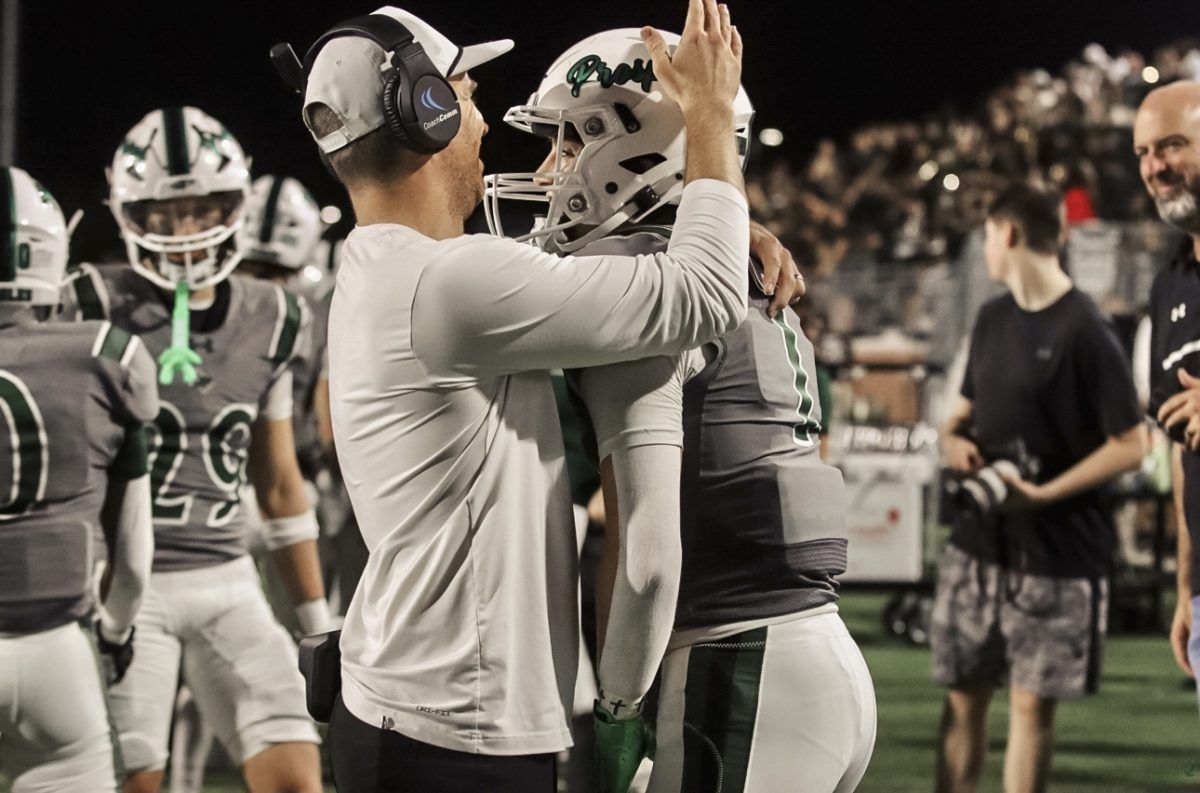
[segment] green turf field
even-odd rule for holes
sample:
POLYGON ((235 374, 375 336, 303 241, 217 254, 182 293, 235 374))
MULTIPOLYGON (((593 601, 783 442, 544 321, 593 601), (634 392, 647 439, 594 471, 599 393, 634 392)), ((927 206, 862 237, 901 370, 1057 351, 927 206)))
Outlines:
MULTIPOLYGON (((1091 699, 1061 703, 1058 712, 1057 745, 1049 788, 1056 793, 1159 793, 1200 790, 1200 729, 1194 692, 1183 685, 1183 676, 1174 665, 1164 636, 1115 636, 1107 644, 1100 693, 1091 699)), ((929 651, 884 639, 877 616, 883 597, 853 593, 843 599, 843 615, 863 649, 876 685, 879 714, 878 738, 871 766, 859 790, 863 793, 932 792, 933 746, 940 709, 941 690, 929 681, 929 651)), ((1007 702, 998 692, 989 722, 991 748, 980 792, 1001 791, 1001 762, 1007 723, 1007 702)))
MULTIPOLYGON (((1049 789, 1055 793, 1158 793, 1200 791, 1200 728, 1195 697, 1172 662, 1165 638, 1157 636, 1115 636, 1108 641, 1100 694, 1088 700, 1062 703, 1058 713, 1058 742, 1049 789)), ((862 647, 875 681, 879 708, 878 738, 872 764, 859 790, 863 793, 927 793, 932 790, 933 742, 940 709, 940 690, 928 681, 928 651, 884 637, 879 618, 885 595, 849 592, 843 597, 842 614, 862 647)), ((991 751, 980 793, 1000 791, 1000 770, 1007 716, 1006 701, 998 694, 991 717, 991 751)), ((204 790, 221 793, 243 790, 238 779, 230 773, 213 770, 204 790)), ((0 791, 9 788, 0 776, 0 791)))

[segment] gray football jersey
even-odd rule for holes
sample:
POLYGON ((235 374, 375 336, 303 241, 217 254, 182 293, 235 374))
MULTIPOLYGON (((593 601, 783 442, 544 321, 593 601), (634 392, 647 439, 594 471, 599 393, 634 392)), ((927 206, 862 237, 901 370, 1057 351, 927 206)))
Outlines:
MULTIPOLYGON (((839 470, 822 462, 819 455, 821 420, 813 347, 801 331, 795 313, 784 309, 772 320, 765 311, 770 301, 752 278, 747 318, 737 330, 701 348, 707 365, 684 385, 683 404, 684 440, 681 489, 682 567, 676 629, 692 628, 774 617, 833 602, 837 599, 837 576, 845 571, 847 552, 844 483, 839 470)), ((651 253, 665 249, 668 240, 654 231, 644 231, 590 245, 584 253, 651 253)))
MULTIPOLYGON (((155 538, 154 571, 182 570, 219 564, 244 554, 245 517, 240 505, 252 426, 265 405, 272 384, 307 346, 308 323, 304 308, 298 298, 275 285, 235 275, 223 282, 228 301, 223 320, 212 330, 191 332, 191 348, 201 356, 198 382, 192 387, 179 380, 159 388, 161 406, 154 421, 150 452, 155 538)), ((84 275, 75 282, 75 296, 84 319, 102 313, 116 325, 139 335, 155 360, 170 345, 170 297, 127 266, 98 269, 84 265, 84 275)))
POLYGON ((115 475, 133 478, 146 472, 144 427, 158 412, 155 366, 140 340, 107 322, 12 324, 0 329, 0 422, 6 431, 0 433, 0 633, 23 633, 48 630, 85 616, 92 609, 91 576, 102 532, 98 521, 111 468, 115 475))

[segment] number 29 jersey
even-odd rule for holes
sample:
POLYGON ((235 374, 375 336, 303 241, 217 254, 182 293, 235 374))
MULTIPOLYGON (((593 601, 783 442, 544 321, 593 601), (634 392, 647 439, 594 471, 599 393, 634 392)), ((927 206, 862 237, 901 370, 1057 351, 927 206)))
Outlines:
MULTIPOLYGON (((179 379, 169 385, 159 385, 160 409, 154 421, 150 449, 150 467, 155 535, 155 572, 200 568, 223 563, 245 554, 245 510, 241 509, 240 494, 245 480, 252 425, 263 412, 276 382, 307 347, 309 328, 306 309, 295 296, 277 286, 235 275, 218 284, 215 304, 203 313, 193 310, 190 346, 201 357, 196 384, 188 386, 179 379)), ((156 360, 169 345, 171 336, 171 296, 126 266, 98 269, 85 264, 73 290, 83 319, 104 316, 126 331, 138 334, 156 360)))

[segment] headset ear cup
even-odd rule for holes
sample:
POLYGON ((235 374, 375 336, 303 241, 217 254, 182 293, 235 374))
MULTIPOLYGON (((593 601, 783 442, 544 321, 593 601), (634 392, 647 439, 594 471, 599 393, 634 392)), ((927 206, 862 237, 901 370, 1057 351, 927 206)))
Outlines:
POLYGON ((383 93, 384 117, 393 137, 407 147, 414 150, 419 151, 413 144, 405 129, 397 94, 401 86, 401 72, 397 69, 393 69, 387 79, 383 93))

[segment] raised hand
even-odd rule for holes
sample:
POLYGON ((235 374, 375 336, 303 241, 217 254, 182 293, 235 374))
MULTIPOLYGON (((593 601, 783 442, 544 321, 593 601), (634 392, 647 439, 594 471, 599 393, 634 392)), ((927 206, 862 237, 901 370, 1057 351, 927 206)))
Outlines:
POLYGON ((730 110, 740 82, 742 49, 742 40, 736 28, 732 26, 728 7, 713 0, 689 0, 688 11, 680 42, 674 53, 669 53, 663 37, 652 27, 642 28, 642 37, 652 57, 655 75, 666 93, 679 104, 685 114, 698 108, 724 106, 730 110))

